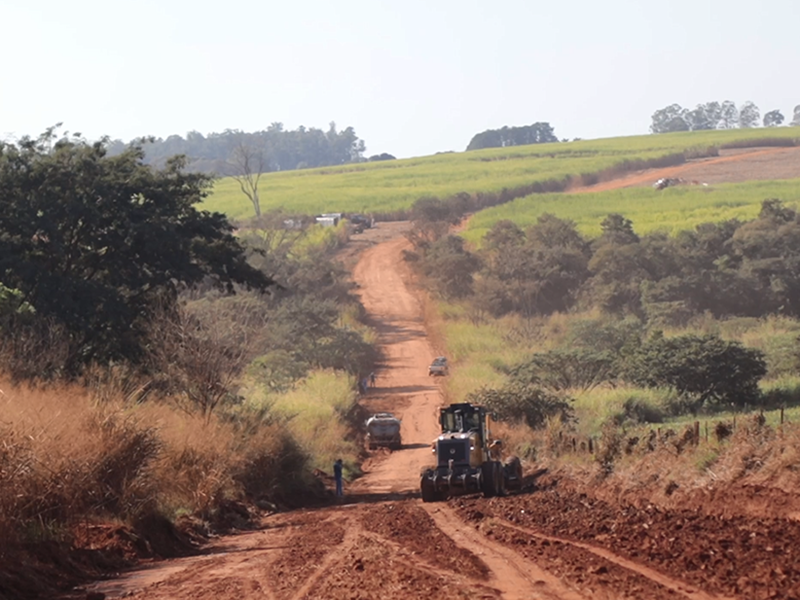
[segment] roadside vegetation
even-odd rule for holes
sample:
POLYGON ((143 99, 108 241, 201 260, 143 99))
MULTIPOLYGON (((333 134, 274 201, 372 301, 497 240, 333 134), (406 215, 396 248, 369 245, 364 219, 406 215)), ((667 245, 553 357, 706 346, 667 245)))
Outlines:
MULTIPOLYGON (((715 156, 721 148, 772 145, 793 145, 800 136, 800 129, 784 128, 702 131, 643 136, 495 148, 459 153, 444 153, 427 157, 353 164, 315 169, 267 173, 260 179, 261 208, 266 211, 289 206, 293 212, 311 215, 334 211, 370 213, 384 219, 405 219, 412 205, 421 198, 435 198, 471 212, 536 193, 559 192, 574 184, 590 184, 629 171, 652 167, 674 166, 694 157, 715 156)), ((253 207, 233 178, 224 178, 215 183, 213 193, 203 201, 203 208, 224 213, 231 219, 246 219, 253 216, 253 207)))
POLYGON ((443 203, 419 203, 411 238, 414 248, 406 257, 427 283, 435 301, 434 326, 453 363, 446 385, 449 400, 487 403, 505 425, 513 450, 530 459, 589 460, 606 472, 658 429, 682 436, 685 428, 701 421, 703 437, 725 441, 754 410, 764 428, 800 418, 800 308, 795 305, 800 276, 796 270, 800 217, 794 208, 774 199, 764 200, 754 218, 703 223, 671 235, 660 230, 640 235, 634 222, 617 213, 601 219, 599 236, 585 236, 574 222, 545 213, 526 229, 509 220, 495 222, 477 249, 449 231, 454 219, 443 203))
MULTIPOLYGON (((132 529, 153 555, 170 553, 158 540, 174 539, 178 522, 200 533, 246 523, 248 505, 292 507, 326 500, 328 492, 314 470, 329 470, 334 458, 345 458, 350 476, 356 473, 361 447, 353 424, 360 420, 353 382, 371 370, 377 358, 372 332, 361 322, 363 314, 344 269, 330 257, 348 238, 344 227, 323 229, 296 219, 297 226, 283 226, 293 215, 267 212, 236 235, 224 215, 196 210, 212 181, 204 175, 186 173, 179 158, 158 169, 143 164, 141 148, 134 147, 110 158, 103 143, 91 144, 78 137, 60 138, 51 130, 40 138, 0 145, 0 361, 0 557, 9 562, 42 542, 66 549, 95 525, 110 522, 132 529)), ((35 581, 11 581, 0 571, 0 591, 18 589, 13 598, 30 594, 35 581)))

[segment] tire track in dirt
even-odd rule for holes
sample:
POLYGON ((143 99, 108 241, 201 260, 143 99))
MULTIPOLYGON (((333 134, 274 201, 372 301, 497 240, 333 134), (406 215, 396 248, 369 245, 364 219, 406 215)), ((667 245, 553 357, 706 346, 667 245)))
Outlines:
POLYGON ((290 596, 290 600, 300 600, 305 597, 310 591, 322 581, 330 566, 341 560, 354 546, 358 537, 358 531, 351 526, 349 518, 343 525, 345 534, 342 540, 333 551, 327 553, 322 560, 322 561, 313 566, 316 572, 312 575, 290 596))
POLYGON ((505 600, 549 599, 570 600, 586 600, 587 597, 568 587, 557 577, 540 568, 533 562, 525 559, 512 550, 490 540, 462 521, 444 503, 435 505, 424 505, 425 510, 433 520, 439 530, 448 534, 456 544, 463 548, 473 548, 479 558, 486 563, 491 571, 489 582, 499 590, 505 600))
POLYGON ((544 534, 526 528, 495 520, 490 520, 498 526, 516 531, 537 539, 570 546, 584 550, 618 566, 638 574, 650 580, 687 598, 698 600, 736 600, 732 597, 712 595, 690 584, 669 577, 653 569, 618 555, 606 549, 582 542, 575 541, 544 534))

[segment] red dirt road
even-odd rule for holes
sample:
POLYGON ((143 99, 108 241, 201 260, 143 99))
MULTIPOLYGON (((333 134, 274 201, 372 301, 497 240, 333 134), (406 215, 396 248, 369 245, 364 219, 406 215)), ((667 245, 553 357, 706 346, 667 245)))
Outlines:
POLYGON ((380 337, 385 363, 364 403, 370 410, 390 410, 402 418, 403 450, 376 455, 365 465, 365 476, 346 489, 348 498, 344 504, 265 517, 259 530, 217 540, 203 556, 169 561, 90 588, 113 598, 125 595, 136 599, 175 600, 249 600, 466 598, 477 599, 636 599, 800 598, 800 523, 780 519, 704 516, 698 512, 610 505, 553 480, 547 489, 489 500, 471 496, 434 504, 423 504, 416 493, 420 468, 430 461, 429 443, 437 433, 435 411, 442 399, 435 381, 427 376, 427 365, 434 353, 425 334, 422 312, 400 254, 406 243, 397 225, 380 224, 373 234, 378 242, 364 250, 354 272, 365 306, 380 337))

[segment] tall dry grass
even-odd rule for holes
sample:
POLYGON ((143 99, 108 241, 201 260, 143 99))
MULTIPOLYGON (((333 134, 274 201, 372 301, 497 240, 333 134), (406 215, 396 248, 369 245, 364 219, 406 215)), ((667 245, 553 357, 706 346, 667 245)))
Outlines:
POLYGON ((264 498, 286 504, 298 503, 312 489, 307 457, 287 431, 262 411, 211 419, 175 409, 172 405, 152 400, 144 403, 128 402, 122 396, 102 398, 83 387, 65 386, 35 389, 0 380, 0 538, 5 543, 67 537, 74 524, 99 520, 133 524, 155 514, 172 519, 184 513, 211 520, 222 505, 231 500, 264 498))

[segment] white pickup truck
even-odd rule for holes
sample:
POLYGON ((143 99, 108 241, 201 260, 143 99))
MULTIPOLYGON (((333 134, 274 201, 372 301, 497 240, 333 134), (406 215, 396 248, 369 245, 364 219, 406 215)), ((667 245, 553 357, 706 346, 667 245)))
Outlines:
POLYGON ((402 445, 400 429, 401 429, 401 421, 395 417, 390 413, 377 413, 369 418, 366 422, 367 433, 366 438, 367 447, 371 450, 380 447, 387 447, 393 449, 400 449, 402 445))

